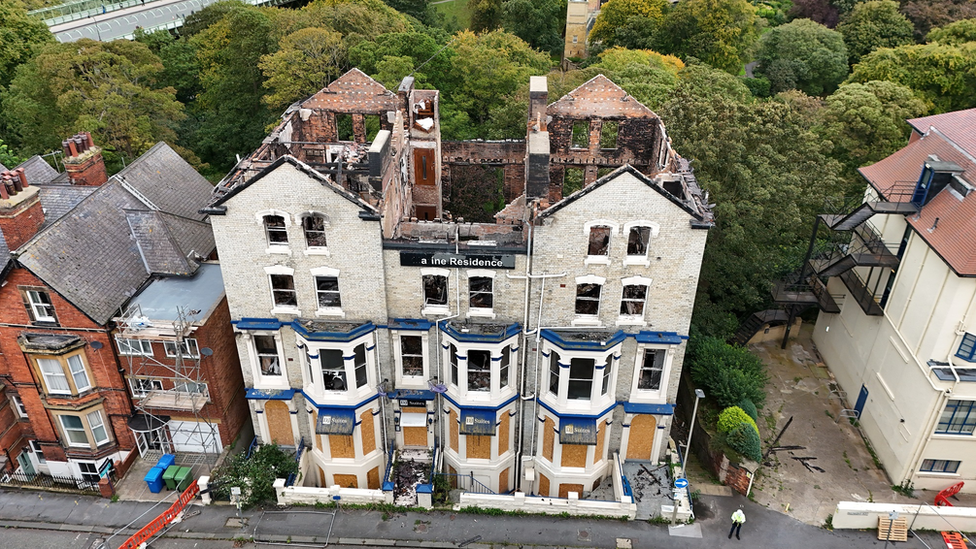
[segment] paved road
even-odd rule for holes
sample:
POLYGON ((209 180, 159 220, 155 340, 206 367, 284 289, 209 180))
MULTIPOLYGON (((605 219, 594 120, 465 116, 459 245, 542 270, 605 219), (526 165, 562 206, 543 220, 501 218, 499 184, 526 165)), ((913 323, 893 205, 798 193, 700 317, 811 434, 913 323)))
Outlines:
POLYGON ((135 6, 61 24, 49 28, 60 42, 70 42, 85 38, 106 41, 130 37, 138 26, 147 29, 169 25, 174 27, 182 25, 182 18, 220 0, 147 0, 145 5, 135 6))

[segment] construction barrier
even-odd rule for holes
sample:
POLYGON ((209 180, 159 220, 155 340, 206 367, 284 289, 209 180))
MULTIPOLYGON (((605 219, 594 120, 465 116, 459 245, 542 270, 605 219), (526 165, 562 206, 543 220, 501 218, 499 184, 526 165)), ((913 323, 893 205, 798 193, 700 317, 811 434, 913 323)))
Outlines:
POLYGON ((200 492, 196 479, 189 486, 171 506, 164 512, 128 539, 119 549, 136 549, 143 543, 149 540, 161 531, 175 519, 196 496, 200 492))

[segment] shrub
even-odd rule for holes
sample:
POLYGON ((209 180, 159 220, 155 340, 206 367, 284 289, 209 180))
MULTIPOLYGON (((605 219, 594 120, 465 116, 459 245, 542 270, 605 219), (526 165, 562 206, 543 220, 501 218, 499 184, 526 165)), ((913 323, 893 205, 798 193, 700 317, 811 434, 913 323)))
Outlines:
POLYGON ((222 499, 230 497, 232 487, 240 487, 242 491, 242 507, 248 508, 260 502, 274 500, 276 496, 273 486, 275 478, 287 478, 289 474, 298 473, 298 465, 293 454, 287 454, 274 444, 260 446, 248 459, 243 453, 232 456, 219 468, 214 471, 212 492, 215 498, 222 499))
POLYGON ((720 413, 717 424, 719 432, 730 433, 743 424, 748 424, 752 426, 758 434, 758 428, 756 422, 741 408, 737 406, 733 406, 725 409, 720 413))
POLYGON ((758 422, 758 411, 754 403, 747 398, 741 400, 737 405, 756 422, 758 422))
POLYGON ((743 423, 727 434, 726 441, 728 446, 746 458, 757 462, 761 460, 761 444, 758 432, 753 426, 743 423))
POLYGON ((761 361, 744 348, 730 345, 721 339, 705 336, 691 338, 688 354, 692 378, 696 385, 704 389, 707 395, 723 407, 735 406, 744 399, 752 401, 757 408, 761 408, 765 400, 764 388, 769 378, 761 361))

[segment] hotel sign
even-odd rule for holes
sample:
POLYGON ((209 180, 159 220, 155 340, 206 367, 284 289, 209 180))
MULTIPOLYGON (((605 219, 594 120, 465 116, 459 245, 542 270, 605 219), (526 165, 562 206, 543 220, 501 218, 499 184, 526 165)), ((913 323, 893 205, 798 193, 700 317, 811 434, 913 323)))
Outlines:
POLYGON ((482 268, 515 269, 515 255, 511 254, 460 253, 442 252, 426 252, 400 251, 400 266, 425 267, 460 268, 482 268))

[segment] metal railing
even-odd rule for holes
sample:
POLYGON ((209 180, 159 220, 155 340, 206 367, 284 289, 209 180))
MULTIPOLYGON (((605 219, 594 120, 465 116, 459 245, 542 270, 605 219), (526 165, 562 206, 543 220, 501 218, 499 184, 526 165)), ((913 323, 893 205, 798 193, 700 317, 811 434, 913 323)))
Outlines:
POLYGON ((87 493, 100 494, 98 483, 70 476, 50 475, 37 473, 15 472, 0 478, 0 485, 14 487, 27 487, 51 489, 62 489, 87 493))
POLYGON ((435 477, 442 477, 448 480, 452 488, 460 489, 468 492, 484 494, 497 494, 495 492, 475 478, 473 472, 466 475, 461 474, 441 473, 433 473, 431 481, 435 477))
POLYGON ((246 454, 245 459, 250 459, 251 455, 252 457, 253 452, 258 445, 258 440, 256 436, 255 436, 249 446, 246 454))
MULTIPOLYGON (((301 460, 305 447, 305 441, 303 436, 300 441, 299 445, 296 451, 295 458, 296 463, 298 463, 300 469, 301 460)), ((285 486, 293 486, 297 477, 297 473, 290 473, 286 479, 285 486)))

